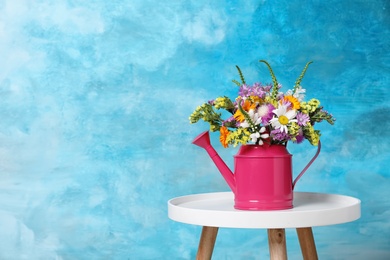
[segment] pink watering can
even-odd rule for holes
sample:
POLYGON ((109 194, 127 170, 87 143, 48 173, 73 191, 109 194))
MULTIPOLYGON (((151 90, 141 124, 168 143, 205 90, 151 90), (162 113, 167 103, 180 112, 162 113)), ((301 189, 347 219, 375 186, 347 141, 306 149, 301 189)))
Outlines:
POLYGON ((298 176, 292 182, 292 155, 289 153, 284 145, 270 145, 265 143, 262 145, 242 145, 238 152, 234 157, 234 173, 230 170, 211 145, 208 130, 197 136, 192 143, 205 149, 219 170, 234 194, 235 200, 234 208, 244 210, 275 210, 288 209, 293 207, 293 190, 297 182, 318 156, 322 145, 319 142, 316 154, 298 176))

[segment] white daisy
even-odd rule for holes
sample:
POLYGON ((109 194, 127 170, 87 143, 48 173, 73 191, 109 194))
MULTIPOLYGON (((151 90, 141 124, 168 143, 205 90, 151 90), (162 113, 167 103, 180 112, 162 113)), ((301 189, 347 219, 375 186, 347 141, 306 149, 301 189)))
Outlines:
POLYGON ((276 115, 276 117, 274 116, 270 121, 270 122, 275 129, 279 129, 280 127, 280 132, 283 132, 288 133, 287 125, 291 122, 297 122, 297 119, 295 119, 297 113, 296 110, 287 110, 287 106, 285 105, 279 105, 279 107, 272 112, 276 115))

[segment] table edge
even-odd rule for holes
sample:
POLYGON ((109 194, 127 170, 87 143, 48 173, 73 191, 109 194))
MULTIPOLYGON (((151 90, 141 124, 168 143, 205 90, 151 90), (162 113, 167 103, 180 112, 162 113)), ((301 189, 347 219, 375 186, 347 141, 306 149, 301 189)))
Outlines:
POLYGON ((269 211, 245 211, 241 210, 227 211, 217 211, 197 209, 185 208, 173 203, 191 198, 206 198, 212 195, 217 195, 233 196, 232 192, 214 192, 210 193, 203 193, 181 196, 168 200, 168 217, 173 220, 178 222, 203 226, 208 226, 234 228, 293 228, 306 227, 323 226, 341 224, 354 221, 360 218, 361 214, 361 203, 360 199, 346 195, 312 192, 294 192, 294 195, 303 194, 312 195, 316 196, 321 195, 341 197, 354 200, 354 204, 342 208, 336 209, 315 211, 306 212, 305 221, 299 219, 304 212, 298 212, 293 209, 280 211, 279 210, 269 211), (258 217, 264 217, 266 221, 259 221, 258 217), (241 220, 232 222, 231 218, 235 219, 238 218, 241 220), (324 219, 326 213, 328 218, 324 219), (266 217, 268 214, 268 220, 266 217))

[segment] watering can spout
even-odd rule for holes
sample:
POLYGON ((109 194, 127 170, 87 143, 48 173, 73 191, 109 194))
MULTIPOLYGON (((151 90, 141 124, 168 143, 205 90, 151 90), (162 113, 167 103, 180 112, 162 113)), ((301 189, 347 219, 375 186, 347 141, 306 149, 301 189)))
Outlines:
POLYGON ((192 143, 196 145, 205 149, 210 157, 213 161, 216 166, 233 192, 234 194, 236 191, 236 185, 234 175, 233 173, 221 158, 215 150, 211 145, 210 139, 208 130, 199 135, 194 139, 192 143))

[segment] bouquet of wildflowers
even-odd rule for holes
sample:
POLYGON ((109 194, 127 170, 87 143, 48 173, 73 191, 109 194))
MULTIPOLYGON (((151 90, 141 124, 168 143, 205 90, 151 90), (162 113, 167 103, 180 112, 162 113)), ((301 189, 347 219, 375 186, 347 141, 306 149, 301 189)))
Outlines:
POLYGON ((239 87, 238 96, 233 102, 229 97, 223 96, 210 101, 196 108, 189 118, 191 123, 196 123, 201 119, 210 124, 210 131, 220 131, 220 143, 226 148, 229 144, 235 146, 239 144, 254 144, 263 145, 264 143, 273 144, 282 144, 286 145, 288 141, 299 143, 306 139, 313 145, 318 145, 321 131, 313 129, 315 124, 324 120, 333 125, 335 118, 320 106, 320 101, 314 98, 308 101, 304 101, 306 91, 300 85, 307 69, 311 62, 307 63, 301 74, 296 81, 293 89, 284 93, 279 91, 281 87, 276 78, 271 67, 268 62, 261 60, 269 68, 273 83, 263 85, 260 83, 255 83, 251 86, 246 84, 244 77, 239 67, 237 67, 241 82, 234 80, 232 81, 239 87), (227 111, 228 117, 224 119, 219 111, 222 109, 227 111))

